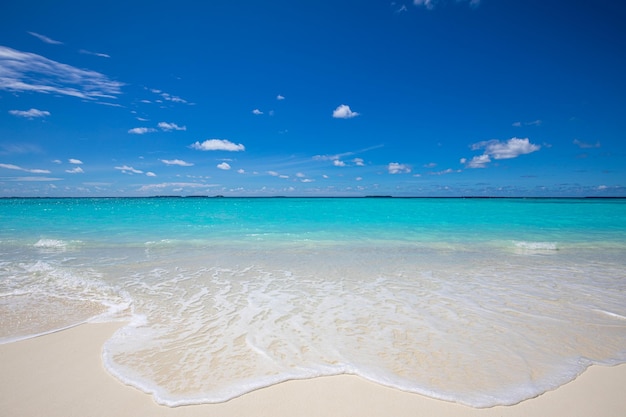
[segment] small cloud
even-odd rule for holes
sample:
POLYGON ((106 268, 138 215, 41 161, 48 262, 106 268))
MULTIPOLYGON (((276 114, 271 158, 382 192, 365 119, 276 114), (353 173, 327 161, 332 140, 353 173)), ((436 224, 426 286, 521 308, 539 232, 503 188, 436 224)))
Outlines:
POLYGON ((487 163, 491 162, 489 155, 484 154, 482 155, 476 156, 472 158, 469 162, 464 158, 461 159, 461 163, 464 164, 468 168, 485 168, 487 163))
POLYGON ((352 111, 348 105, 343 104, 339 106, 333 111, 333 118, 338 118, 347 119, 359 116, 359 113, 355 112, 352 111))
POLYGON ((169 160, 165 160, 161 159, 160 161, 169 166, 175 165, 178 166, 185 166, 183 167, 193 166, 194 164, 179 159, 169 160))
POLYGON ((427 164, 425 164, 424 167, 427 168, 433 168, 437 166, 437 164, 433 162, 427 164))
POLYGON ((94 52, 82 49, 78 51, 80 52, 78 53, 84 54, 96 56, 106 58, 112 58, 107 54, 94 52))
POLYGON ((280 174, 278 172, 274 171, 267 171, 267 174, 271 176, 278 177, 280 174))
POLYGON ((39 39, 45 43, 59 45, 63 44, 63 42, 57 41, 50 38, 46 36, 33 32, 27 32, 31 35, 39 39))
POLYGON ((131 175, 134 174, 141 174, 144 172, 127 165, 122 165, 124 166, 119 166, 113 167, 117 170, 120 170, 122 173, 131 175))
POLYGON ((56 159, 54 160, 50 161, 56 164, 62 164, 62 161, 58 159, 56 159))
POLYGON ((78 159, 71 158, 67 161, 71 164, 73 164, 80 165, 84 163, 82 161, 78 159))
POLYGON ((177 96, 172 95, 157 89, 150 89, 151 92, 160 96, 164 99, 164 100, 169 101, 176 103, 181 103, 188 104, 187 100, 181 98, 177 96))
POLYGON ((533 120, 535 121, 525 122, 516 122, 512 124, 513 127, 532 126, 539 126, 543 123, 542 122, 541 120, 533 120))
POLYGON ((588 143, 586 143, 577 139, 576 139, 572 142, 580 148, 582 149, 593 148, 599 148, 601 147, 601 143, 599 141, 594 144, 588 143))
POLYGON ((437 2, 437 0, 414 0, 414 5, 418 6, 422 6, 430 10, 434 8, 434 7, 437 2))
POLYGON ((362 181, 363 178, 361 177, 356 177, 355 180, 358 181, 362 181))
POLYGON ((300 182, 305 183, 311 183, 315 181, 314 179, 305 178, 300 180, 302 181, 300 182))
POLYGON ((210 139, 200 143, 198 141, 190 145, 190 148, 203 151, 227 151, 236 152, 245 150, 245 146, 242 144, 236 144, 227 140, 217 139, 210 139))
POLYGON ((261 115, 264 113, 258 109, 254 109, 252 112, 253 114, 257 115, 261 115))
MULTIPOLYGON (((419 7, 423 7, 429 10, 430 10, 434 9, 436 5, 440 3, 440 0, 413 0, 414 5, 418 6, 419 7)), ((456 4, 457 3, 465 2, 468 3, 470 7, 477 7, 481 4, 481 0, 456 0, 456 4)))
POLYGON ((245 170, 243 169, 239 169, 238 168, 237 173, 241 174, 245 174, 245 170))
POLYGON ((342 161, 338 159, 334 159, 336 160, 333 160, 333 165, 339 167, 344 167, 346 166, 345 162, 342 161))
POLYGON ((40 169, 29 169, 18 166, 17 165, 0 163, 0 168, 15 170, 39 174, 47 174, 52 173, 48 170, 40 169))
POLYGON ((409 173, 411 172, 411 168, 409 165, 393 162, 388 164, 388 172, 391 174, 396 174, 409 173))
POLYGON ((355 158, 351 161, 357 166, 365 166, 364 161, 362 158, 355 158))
POLYGON ((278 100, 284 100, 285 98, 285 97, 279 94, 276 96, 277 101, 278 100))
POLYGON ((128 131, 129 134, 133 134, 142 135, 147 133, 151 133, 156 131, 156 129, 152 128, 140 127, 136 127, 138 128, 133 128, 129 130, 128 131))
POLYGON ((230 164, 227 163, 227 162, 223 162, 219 164, 218 163, 217 168, 218 168, 222 170, 230 170, 231 168, 230 164))
POLYGON ((84 173, 84 170, 80 167, 74 167, 76 168, 65 170, 66 174, 67 173, 73 174, 84 173))
POLYGON ((521 155, 531 153, 539 150, 541 147, 538 145, 530 143, 528 138, 518 138, 514 137, 505 142, 497 140, 483 141, 472 145, 470 149, 475 150, 483 148, 485 149, 484 154, 488 155, 496 159, 508 159, 515 158, 521 155))
POLYGON ((448 169, 436 172, 432 172, 428 174, 431 175, 444 175, 454 173, 458 173, 463 171, 459 170, 454 170, 450 168, 448 168, 448 169))
POLYGON ((186 131, 186 126, 179 126, 175 123, 159 122, 158 127, 164 131, 170 131, 174 130, 181 131, 186 131))
POLYGON ((149 177, 156 177, 156 174, 152 172, 146 172, 146 174, 145 175, 149 177))
POLYGON ((37 110, 39 109, 30 108, 32 109, 26 111, 16 110, 10 110, 9 113, 13 115, 18 117, 22 117, 31 119, 35 118, 44 117, 50 116, 51 113, 47 111, 37 110))
POLYGON ((408 11, 408 7, 407 9, 406 5, 401 5, 396 11, 396 13, 401 13, 406 12, 408 11))

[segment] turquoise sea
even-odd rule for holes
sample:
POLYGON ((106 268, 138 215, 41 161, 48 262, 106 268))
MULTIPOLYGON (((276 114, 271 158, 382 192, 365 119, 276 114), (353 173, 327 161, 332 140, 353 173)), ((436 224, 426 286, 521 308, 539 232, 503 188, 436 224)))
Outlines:
POLYGON ((255 389, 288 380, 349 373, 390 387, 478 407, 517 403, 569 382, 592 364, 611 365, 626 362, 626 199, 194 198, 69 198, 65 199, 0 199, 0 343, 10 343, 87 322, 118 321, 126 323, 103 347, 103 364, 113 376, 154 396, 155 401, 169 406, 225 401, 255 389))

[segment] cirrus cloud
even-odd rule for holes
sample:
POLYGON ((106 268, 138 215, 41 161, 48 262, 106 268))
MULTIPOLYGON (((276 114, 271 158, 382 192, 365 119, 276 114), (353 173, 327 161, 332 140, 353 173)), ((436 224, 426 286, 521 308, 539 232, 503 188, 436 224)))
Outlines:
POLYGON ((32 119, 34 118, 50 116, 51 113, 47 111, 44 111, 33 108, 30 109, 26 111, 16 110, 10 110, 9 113, 13 115, 18 117, 22 117, 32 119))
POLYGON ((0 45, 0 90, 15 92, 36 92, 48 94, 58 94, 91 100, 96 100, 100 98, 115 98, 121 94, 121 88, 125 84, 112 80, 105 75, 95 71, 81 69, 49 59, 37 54, 20 51, 0 45))
POLYGON ((47 174, 51 173, 51 171, 42 169, 29 169, 18 166, 17 165, 0 163, 0 168, 22 171, 31 173, 42 174, 47 174))

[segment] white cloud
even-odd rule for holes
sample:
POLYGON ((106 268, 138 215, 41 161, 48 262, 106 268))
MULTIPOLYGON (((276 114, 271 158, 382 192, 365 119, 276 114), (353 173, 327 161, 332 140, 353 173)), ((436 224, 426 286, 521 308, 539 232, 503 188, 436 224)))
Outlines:
POLYGON ((156 131, 157 130, 153 128, 141 127, 136 127, 138 128, 133 128, 129 130, 128 131, 129 134, 136 134, 140 135, 148 133, 151 133, 156 131))
POLYGON ((236 144, 227 140, 217 139, 209 139, 201 143, 197 141, 190 146, 190 148, 198 150, 207 151, 231 151, 235 152, 240 151, 244 151, 246 147, 242 144, 236 144))
POLYGON ((151 191, 160 190, 167 188, 176 188, 177 191, 180 191, 185 188, 190 188, 194 189, 201 188, 207 188, 214 187, 216 184, 210 184, 178 182, 168 182, 170 183, 165 183, 145 185, 139 188, 139 191, 143 192, 147 191, 151 191))
POLYGON ((334 159, 336 160, 333 160, 333 165, 339 167, 344 167, 346 166, 345 162, 342 161, 338 159, 334 159))
POLYGON ((535 120, 533 121, 527 122, 523 122, 523 123, 518 121, 513 123, 512 126, 516 127, 529 126, 539 126, 543 123, 542 122, 541 120, 535 120))
POLYGON ((411 168, 409 165, 392 162, 393 163, 389 163, 387 168, 389 173, 392 174, 396 174, 409 173, 411 172, 411 168))
POLYGON ((359 115, 359 113, 355 112, 352 111, 348 105, 343 104, 339 106, 333 111, 333 118, 339 118, 346 119, 355 117, 359 115))
POLYGON ((174 130, 181 131, 186 131, 186 126, 179 126, 175 123, 162 122, 158 122, 158 127, 164 131, 170 131, 174 130))
POLYGON ((294 175, 299 178, 304 178, 307 176, 303 173, 299 172, 294 175))
POLYGON ((440 171, 434 172, 430 172, 429 175, 444 175, 454 173, 459 173, 463 171, 459 170, 454 170, 450 168, 448 168, 448 169, 440 171))
POLYGON ((51 173, 51 171, 42 169, 31 169, 23 168, 17 165, 0 163, 0 168, 23 171, 26 172, 40 174, 47 174, 51 173))
MULTIPOLYGON (((419 7, 423 7, 429 10, 431 10, 435 8, 435 6, 441 2, 440 0, 413 0, 414 5, 418 6, 419 7)), ((481 4, 481 0, 456 0, 455 2, 457 3, 466 2, 468 3, 470 7, 477 7, 481 4)))
POLYGON ((13 178, 3 178, 3 181, 22 182, 39 182, 58 181, 63 180, 63 178, 40 177, 15 177, 13 178))
POLYGON ((63 42, 57 41, 50 38, 46 36, 33 32, 27 32, 31 35, 37 38, 46 43, 51 44, 59 45, 63 44, 63 42))
POLYGON ((495 159, 508 159, 515 158, 521 155, 531 153, 539 150, 541 146, 530 143, 528 138, 518 138, 514 137, 505 142, 497 140, 483 141, 472 145, 470 149, 475 150, 485 148, 484 153, 495 159))
POLYGON ((577 139, 576 139, 572 142, 580 148, 582 149, 591 148, 599 148, 601 147, 601 143, 599 141, 594 144, 588 143, 586 143, 577 139))
POLYGON ((178 103, 189 103, 185 100, 177 96, 172 95, 157 89, 150 89, 151 92, 161 96, 164 100, 173 102, 178 103))
POLYGON ((471 168, 484 168, 491 160, 489 156, 490 155, 482 154, 484 155, 474 156, 469 162, 464 158, 461 159, 461 163, 466 165, 466 167, 471 168))
POLYGON ((54 159, 56 160, 52 160, 53 163, 58 164, 62 164, 62 161, 58 159, 54 159))
POLYGON ((0 45, 0 90, 15 92, 34 92, 65 95, 85 99, 94 100, 100 98, 114 98, 121 94, 121 88, 125 84, 110 79, 106 76, 95 71, 81 69, 57 62, 36 54, 23 52, 6 47, 0 45))
POLYGON ((435 5, 437 2, 437 0, 414 0, 414 4, 417 6, 422 6, 428 9, 433 9, 435 5))
POLYGON ((73 174, 84 173, 84 170, 80 167, 74 167, 76 168, 65 170, 66 174, 67 173, 73 174))
POLYGON ((146 172, 146 174, 144 175, 151 177, 156 177, 156 174, 152 172, 146 172))
POLYGON ((106 58, 110 58, 111 57, 107 54, 94 52, 82 49, 78 51, 81 52, 79 53, 90 55, 106 58))
POLYGON ((223 162, 219 164, 218 163, 217 168, 218 168, 222 170, 230 170, 231 168, 231 167, 227 162, 223 162))
POLYGON ((475 156, 468 162, 466 158, 462 158, 460 162, 470 168, 483 168, 494 159, 508 159, 515 158, 521 155, 531 153, 539 150, 541 146, 530 143, 529 138, 518 138, 514 137, 505 142, 497 140, 481 141, 470 146, 472 150, 484 149, 483 155, 475 156))
POLYGON ((31 119, 39 117, 43 117, 50 116, 51 113, 47 111, 37 110, 39 109, 30 108, 32 109, 26 111, 16 110, 10 110, 9 113, 13 115, 18 117, 22 117, 31 119))
POLYGON ((71 164, 73 164, 80 165, 84 163, 82 161, 78 159, 71 158, 67 161, 71 164))
POLYGON ((238 168, 237 173, 241 174, 245 174, 245 170, 243 169, 239 169, 238 168))
POLYGON ((141 174, 144 172, 143 171, 135 169, 133 167, 126 165, 122 165, 124 166, 119 166, 113 167, 117 170, 121 170, 120 171, 125 174, 131 174, 129 175, 136 174, 141 174))
POLYGON ((267 173, 268 175, 278 177, 280 174, 278 172, 274 171, 267 171, 267 173))
POLYGON ((353 161, 354 162, 356 166, 365 166, 364 161, 362 158, 354 158, 353 161))
POLYGON ((179 159, 169 160, 165 160, 161 159, 160 161, 167 165, 171 166, 172 165, 188 167, 189 166, 193 166, 194 164, 179 159))
POLYGON ((257 115, 261 115, 264 113, 258 109, 254 109, 252 112, 253 114, 257 115))
POLYGON ((300 182, 305 183, 311 183, 315 181, 314 179, 305 178, 300 180, 302 181, 300 182))
POLYGON ((278 94, 276 98, 278 100, 284 100, 285 98, 285 97, 279 94, 278 94))

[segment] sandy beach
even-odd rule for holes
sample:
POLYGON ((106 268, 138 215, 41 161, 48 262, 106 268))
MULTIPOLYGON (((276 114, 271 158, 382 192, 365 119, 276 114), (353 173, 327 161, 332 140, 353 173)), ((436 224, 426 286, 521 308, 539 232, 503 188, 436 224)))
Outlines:
POLYGON ((101 352, 102 345, 120 325, 119 323, 87 324, 44 336, 0 346, 0 375, 0 415, 9 416, 173 416, 334 416, 544 416, 579 416, 614 417, 626 415, 626 398, 623 394, 626 383, 626 364, 614 367, 593 366, 572 382, 556 390, 513 406, 476 409, 387 388, 350 375, 287 382, 253 392, 224 403, 170 408, 156 404, 149 395, 121 383, 106 372, 102 365, 101 352))

